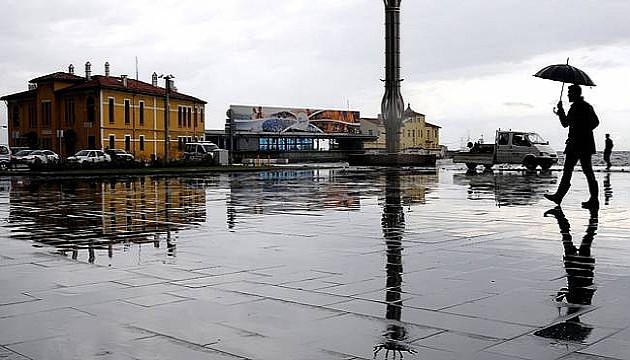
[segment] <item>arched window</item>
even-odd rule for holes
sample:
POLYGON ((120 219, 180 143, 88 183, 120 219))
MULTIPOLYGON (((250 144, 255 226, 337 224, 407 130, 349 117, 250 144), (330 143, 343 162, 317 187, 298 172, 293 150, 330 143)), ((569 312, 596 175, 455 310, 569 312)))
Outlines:
POLYGON ((87 99, 86 105, 87 111, 87 121, 90 122, 94 122, 95 120, 95 111, 96 113, 94 97, 90 96, 87 99))
POLYGON ((12 119, 13 123, 12 123, 14 127, 19 127, 20 125, 20 113, 18 104, 13 106, 12 119))

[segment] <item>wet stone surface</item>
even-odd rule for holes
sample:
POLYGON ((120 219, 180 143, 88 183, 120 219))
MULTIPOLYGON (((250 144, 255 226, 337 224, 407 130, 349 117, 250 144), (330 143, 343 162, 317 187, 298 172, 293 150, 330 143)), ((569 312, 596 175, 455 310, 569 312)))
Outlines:
POLYGON ((560 174, 500 170, 472 174, 456 168, 441 168, 434 172, 361 169, 286 169, 274 171, 187 177, 128 177, 117 179, 42 179, 23 177, 0 178, 0 359, 385 359, 473 359, 504 360, 531 359, 600 360, 629 359, 630 342, 630 174, 624 172, 598 172, 601 208, 594 212, 579 207, 589 194, 581 172, 574 175, 573 185, 560 210, 544 199, 542 194, 555 191, 560 174))

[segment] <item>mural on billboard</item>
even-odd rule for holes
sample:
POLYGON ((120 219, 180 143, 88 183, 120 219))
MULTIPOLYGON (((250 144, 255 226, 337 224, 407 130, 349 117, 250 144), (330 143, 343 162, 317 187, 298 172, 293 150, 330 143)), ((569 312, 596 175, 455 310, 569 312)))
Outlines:
POLYGON ((248 132, 262 132, 285 133, 297 132, 318 133, 341 133, 356 134, 360 133, 359 111, 329 110, 311 109, 266 107, 260 106, 248 106, 232 105, 230 108, 233 119, 234 130, 248 132))

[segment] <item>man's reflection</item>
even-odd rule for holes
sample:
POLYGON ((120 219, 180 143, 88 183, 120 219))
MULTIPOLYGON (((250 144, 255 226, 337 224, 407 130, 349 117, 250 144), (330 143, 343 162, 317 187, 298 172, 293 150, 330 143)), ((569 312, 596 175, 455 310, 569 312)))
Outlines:
POLYGON ((383 342, 374 346, 374 357, 384 348, 386 360, 391 350, 395 359, 398 353, 402 360, 402 352, 415 353, 406 342, 407 338, 406 330, 401 322, 402 307, 401 290, 403 268, 402 263, 402 242, 405 225, 404 213, 401 201, 400 176, 397 171, 388 171, 386 174, 385 201, 381 223, 387 249, 386 250, 387 259, 386 270, 387 277, 386 282, 387 287, 386 292, 386 319, 390 320, 386 331, 383 335, 383 342))
POLYGON ((596 290, 593 280, 594 276, 595 260, 591 253, 591 246, 598 227, 598 209, 589 209, 590 216, 586 231, 580 245, 576 247, 572 240, 569 223, 560 206, 545 212, 544 216, 552 216, 556 218, 562 237, 564 252, 563 261, 567 277, 567 287, 560 290, 556 296, 556 302, 566 301, 567 311, 564 316, 570 318, 564 322, 538 331, 534 335, 549 338, 574 341, 583 341, 590 333, 592 328, 580 323, 579 312, 583 306, 591 305, 593 296, 596 290))
POLYGON ((610 172, 606 172, 603 183, 604 193, 604 203, 605 205, 609 205, 610 200, 613 194, 613 191, 611 186, 610 177, 610 172))

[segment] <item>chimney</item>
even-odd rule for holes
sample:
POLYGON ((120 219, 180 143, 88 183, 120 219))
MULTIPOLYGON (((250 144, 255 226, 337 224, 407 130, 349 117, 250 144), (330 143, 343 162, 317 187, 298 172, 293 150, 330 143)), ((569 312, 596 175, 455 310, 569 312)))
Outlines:
POLYGON ((33 83, 28 83, 28 90, 33 90, 37 89, 37 84, 33 83))
POLYGON ((91 64, 88 60, 85 65, 85 78, 88 80, 92 79, 91 78, 91 64))
POLYGON ((109 77, 110 73, 110 66, 109 62, 105 62, 104 66, 105 70, 105 76, 108 77, 109 77))
POLYGON ((73 75, 74 75, 74 65, 72 64, 70 64, 68 68, 68 72, 73 75))
POLYGON ((157 87, 158 85, 158 76, 156 72, 155 71, 152 75, 152 86, 157 87))
POLYGON ((123 85, 126 89, 128 86, 128 82, 127 75, 120 75, 120 76, 122 80, 123 85))

